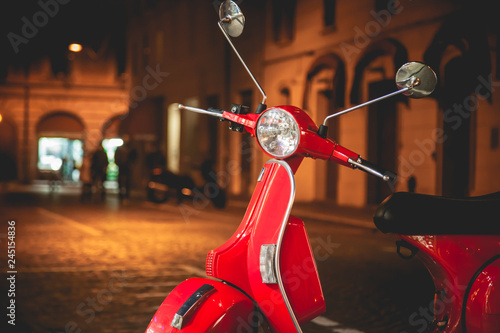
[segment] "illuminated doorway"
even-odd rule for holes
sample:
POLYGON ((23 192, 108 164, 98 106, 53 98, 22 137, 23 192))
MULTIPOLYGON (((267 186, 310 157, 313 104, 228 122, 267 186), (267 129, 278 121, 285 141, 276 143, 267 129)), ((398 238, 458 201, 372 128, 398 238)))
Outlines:
POLYGON ((43 179, 69 181, 78 181, 83 160, 83 142, 77 139, 73 139, 53 137, 40 137, 38 143, 38 161, 37 165, 39 173, 39 178, 43 179))

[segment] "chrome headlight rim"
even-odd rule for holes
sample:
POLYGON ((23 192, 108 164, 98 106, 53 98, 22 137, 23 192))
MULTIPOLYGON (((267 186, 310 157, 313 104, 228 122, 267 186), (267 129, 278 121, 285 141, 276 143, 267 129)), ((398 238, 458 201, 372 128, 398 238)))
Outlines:
POLYGON ((275 158, 284 159, 295 154, 300 144, 300 127, 296 118, 289 112, 279 107, 272 107, 263 112, 257 121, 255 133, 259 145, 266 153, 275 158), (280 129, 270 129, 272 131, 280 133, 275 135, 280 138, 269 140, 269 129, 268 127, 266 133, 266 126, 271 127, 277 127, 275 125, 283 127, 280 129), (276 151, 283 150, 271 145, 278 145, 282 146, 284 144, 289 146, 284 149, 284 152, 279 153, 276 151), (283 134, 281 131, 285 132, 288 131, 288 137, 283 138, 283 134), (262 124, 266 121, 273 123, 271 124, 262 124))

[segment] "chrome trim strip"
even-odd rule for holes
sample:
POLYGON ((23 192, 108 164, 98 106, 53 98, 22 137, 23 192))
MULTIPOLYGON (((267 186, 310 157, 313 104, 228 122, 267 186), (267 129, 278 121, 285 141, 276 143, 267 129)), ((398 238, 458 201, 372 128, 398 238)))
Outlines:
POLYGON ((175 314, 170 326, 179 330, 181 330, 190 317, 197 308, 203 301, 205 299, 214 292, 216 291, 215 287, 209 284, 205 284, 202 286, 191 295, 179 309, 176 314, 175 314))
POLYGON ((263 167, 257 180, 257 182, 260 182, 261 181, 265 171, 265 167, 263 167))
POLYGON ((300 326, 291 306, 291 305, 285 291, 281 274, 280 267, 280 253, 283 239, 288 219, 290 215, 294 200, 295 196, 295 184, 294 175, 292 170, 288 163, 283 160, 270 159, 266 164, 271 163, 276 163, 282 165, 286 170, 290 178, 291 186, 291 194, 289 200, 286 214, 282 222, 280 232, 277 243, 275 258, 275 265, 277 278, 280 291, 287 307, 289 313, 294 323, 297 332, 302 333, 300 326))

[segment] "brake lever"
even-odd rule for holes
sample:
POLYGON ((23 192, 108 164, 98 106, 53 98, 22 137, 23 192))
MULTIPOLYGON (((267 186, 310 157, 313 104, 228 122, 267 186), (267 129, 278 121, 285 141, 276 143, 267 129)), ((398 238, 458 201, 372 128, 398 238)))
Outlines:
POLYGON ((395 184, 397 178, 397 174, 391 171, 385 170, 374 164, 359 157, 355 162, 353 159, 349 158, 348 162, 354 166, 366 172, 376 176, 382 179, 390 184, 395 184))

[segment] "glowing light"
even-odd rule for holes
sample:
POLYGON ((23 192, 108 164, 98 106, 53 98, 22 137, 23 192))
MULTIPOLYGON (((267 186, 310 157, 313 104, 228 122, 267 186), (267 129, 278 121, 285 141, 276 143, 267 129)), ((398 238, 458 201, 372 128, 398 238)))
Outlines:
POLYGON ((113 138, 109 140, 111 146, 112 145, 118 147, 118 146, 122 146, 124 142, 121 138, 113 138))
POLYGON ((2 122, 3 118, 3 117, 0 113, 0 124, 2 122))
POLYGON ((77 43, 73 43, 69 45, 68 49, 73 52, 77 53, 82 51, 82 45, 77 43))
POLYGON ((192 191, 191 190, 187 188, 183 188, 181 191, 183 195, 184 195, 188 196, 192 194, 192 191))

